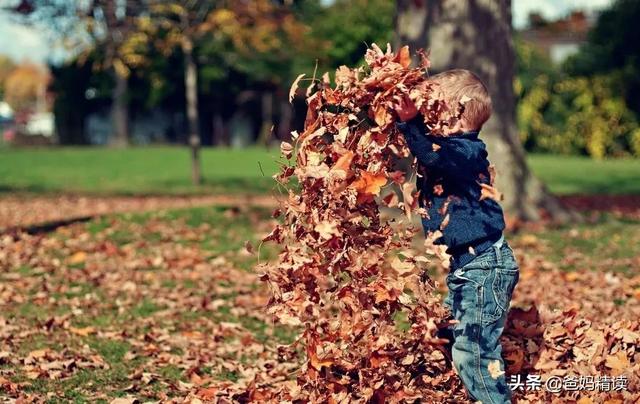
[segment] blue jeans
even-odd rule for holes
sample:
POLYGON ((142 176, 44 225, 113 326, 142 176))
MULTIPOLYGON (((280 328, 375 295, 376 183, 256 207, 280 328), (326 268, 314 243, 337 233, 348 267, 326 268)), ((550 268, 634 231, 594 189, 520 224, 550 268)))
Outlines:
POLYGON ((449 273, 446 280, 449 291, 445 304, 458 322, 454 327, 453 332, 452 360, 457 372, 472 398, 486 404, 510 403, 511 392, 506 382, 499 338, 503 332, 507 313, 514 288, 519 278, 519 270, 512 251, 505 241, 491 247, 480 254, 467 264, 449 273))

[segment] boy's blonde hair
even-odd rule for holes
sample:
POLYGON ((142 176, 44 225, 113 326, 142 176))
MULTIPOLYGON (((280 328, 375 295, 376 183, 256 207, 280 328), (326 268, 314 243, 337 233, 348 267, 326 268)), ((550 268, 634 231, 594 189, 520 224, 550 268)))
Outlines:
POLYGON ((458 107, 461 101, 468 99, 464 104, 464 109, 461 118, 467 129, 472 130, 480 130, 484 124, 489 118, 492 112, 492 104, 490 96, 485 85, 475 74, 468 70, 462 69, 453 69, 431 76, 428 81, 438 84, 448 106, 453 109, 458 107))

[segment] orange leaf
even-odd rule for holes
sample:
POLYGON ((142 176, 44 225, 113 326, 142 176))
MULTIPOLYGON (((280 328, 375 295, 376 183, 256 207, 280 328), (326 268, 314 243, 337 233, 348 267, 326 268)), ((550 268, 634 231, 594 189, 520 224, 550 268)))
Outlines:
POLYGON ((364 171, 361 177, 354 181, 353 186, 359 193, 369 195, 379 195, 381 188, 387 183, 387 179, 385 174, 378 174, 366 171, 364 171))
POLYGON ((330 170, 334 172, 338 170, 344 171, 345 173, 349 172, 351 164, 352 161, 354 156, 354 152, 352 151, 347 151, 346 153, 341 156, 340 157, 336 162, 330 170))
POLYGON ((218 391, 218 389, 211 387, 207 388, 203 388, 199 390, 196 394, 198 397, 204 400, 212 400, 215 398, 216 394, 218 391))
POLYGON ((308 350, 309 363, 315 370, 320 370, 324 367, 328 367, 330 366, 335 362, 329 358, 320 359, 317 354, 315 347, 309 347, 308 350))
POLYGON ((84 263, 86 260, 87 256, 86 252, 80 251, 74 254, 68 259, 68 263, 72 265, 84 263))
POLYGON ((385 106, 381 104, 375 109, 374 114, 374 119, 377 125, 380 126, 384 126, 392 122, 393 120, 392 115, 388 112, 386 107, 385 106))
POLYGON ((397 54, 395 60, 394 60, 405 68, 409 67, 411 63, 411 58, 409 48, 408 46, 403 46, 397 54))
POLYGON ((81 336, 85 336, 85 337, 96 332, 95 328, 90 326, 81 328, 70 327, 69 329, 72 333, 81 336))
POLYGON ((605 366, 611 369, 614 375, 618 375, 622 373, 627 369, 631 368, 631 364, 628 358, 623 351, 619 351, 614 355, 610 355, 606 357, 605 366))

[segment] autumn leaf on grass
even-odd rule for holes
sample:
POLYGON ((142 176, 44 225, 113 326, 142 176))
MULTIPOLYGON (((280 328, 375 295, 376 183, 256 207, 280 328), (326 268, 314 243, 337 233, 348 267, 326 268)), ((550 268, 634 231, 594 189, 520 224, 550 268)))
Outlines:
POLYGON ((95 328, 90 326, 86 327, 78 328, 74 327, 70 327, 69 330, 74 334, 85 337, 96 332, 95 328))
POLYGON ((488 370, 490 375, 493 379, 497 379, 505 373, 501 368, 499 360, 495 360, 491 362, 490 362, 488 366, 488 370))
POLYGON ((290 104, 292 102, 294 98, 299 85, 300 80, 306 75, 304 74, 300 74, 293 82, 289 92, 289 100, 290 104))
POLYGON ((613 370, 612 371, 613 375, 618 375, 631 368, 631 364, 628 358, 623 351, 619 351, 614 355, 610 355, 606 357, 605 366, 613 370))
POLYGON ((502 200, 503 196, 501 192, 500 192, 494 187, 490 185, 483 183, 478 182, 481 188, 481 193, 480 200, 488 199, 492 199, 496 201, 496 202, 500 202, 502 200))
POLYGON ((133 404, 137 402, 137 400, 135 397, 131 396, 125 396, 127 397, 122 397, 116 398, 111 401, 110 400, 110 404, 133 404))
POLYGON ((387 182, 387 177, 383 174, 378 174, 366 171, 364 171, 359 179, 353 182, 352 186, 361 194, 370 195, 379 195, 381 189, 387 182))
POLYGON ((70 265, 74 265, 83 263, 85 262, 87 257, 87 253, 82 251, 80 251, 73 254, 73 255, 69 257, 68 262, 70 265))

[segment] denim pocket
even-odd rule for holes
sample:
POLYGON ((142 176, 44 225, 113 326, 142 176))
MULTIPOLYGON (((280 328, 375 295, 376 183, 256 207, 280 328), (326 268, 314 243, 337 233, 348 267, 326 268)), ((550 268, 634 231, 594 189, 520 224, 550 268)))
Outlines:
POLYGON ((513 291, 519 279, 519 272, 517 266, 515 269, 509 268, 510 269, 496 268, 495 270, 495 274, 492 286, 493 296, 495 300, 496 306, 494 315, 495 319, 498 319, 504 315, 508 310, 513 291))

